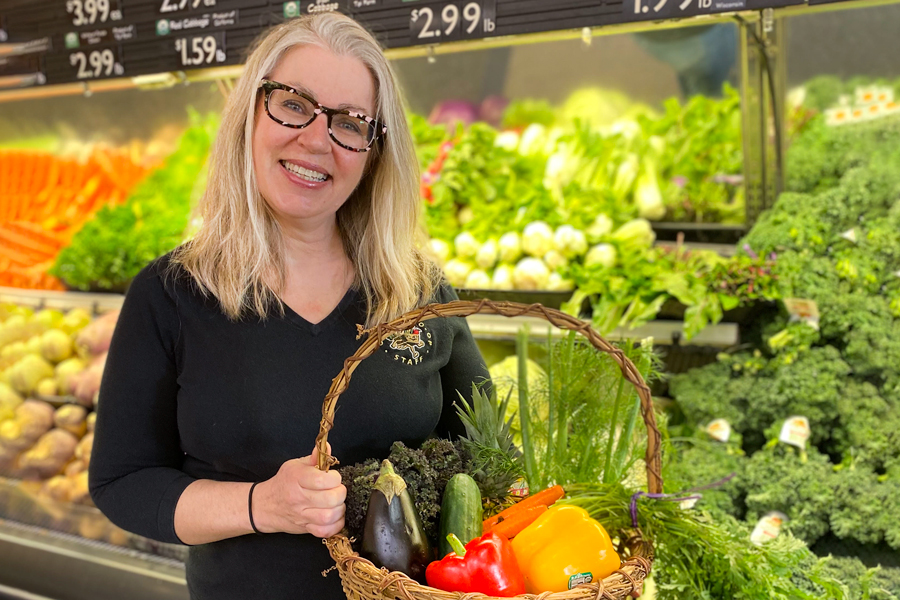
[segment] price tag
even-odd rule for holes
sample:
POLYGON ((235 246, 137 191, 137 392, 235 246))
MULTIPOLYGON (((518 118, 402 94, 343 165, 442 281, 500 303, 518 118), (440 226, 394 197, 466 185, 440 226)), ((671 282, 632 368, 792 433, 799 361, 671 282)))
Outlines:
POLYGON ((706 14, 744 10, 746 6, 746 0, 625 0, 623 4, 624 12, 631 20, 654 19, 702 14, 706 14))
POLYGON ((783 301, 785 307, 789 314, 790 322, 801 322, 809 325, 818 331, 819 325, 820 317, 816 302, 810 299, 784 298, 783 301))
POLYGON ((65 0, 66 11, 74 27, 89 26, 93 26, 111 22, 121 21, 124 16, 120 7, 119 0, 65 0))
POLYGON ((76 73, 76 79, 85 80, 119 76, 124 75, 125 71, 122 61, 119 47, 73 52, 69 54, 69 63, 76 73))
POLYGON ((175 49, 179 57, 180 65, 184 68, 199 68, 226 61, 225 31, 201 35, 196 35, 175 39, 175 49))
POLYGON ((410 13, 410 35, 413 44, 437 43, 444 41, 479 38, 489 35, 496 30, 496 0, 473 0, 471 1, 445 2, 431 6, 413 8, 410 13))
POLYGON ((781 527, 788 520, 785 514, 773 510, 758 521, 751 534, 750 539, 752 544, 760 545, 777 537, 780 533, 781 527))
POLYGON ((808 419, 802 416, 794 416, 785 420, 779 435, 779 441, 797 447, 801 449, 805 449, 806 443, 810 437, 811 431, 808 419))
POLYGON ((729 441, 731 432, 731 427, 729 423, 726 419, 717 419, 711 422, 710 422, 706 429, 711 438, 724 443, 729 441))
POLYGON ((192 10, 200 8, 214 8, 216 5, 216 0, 158 0, 160 3, 158 12, 164 14, 187 10, 192 10))

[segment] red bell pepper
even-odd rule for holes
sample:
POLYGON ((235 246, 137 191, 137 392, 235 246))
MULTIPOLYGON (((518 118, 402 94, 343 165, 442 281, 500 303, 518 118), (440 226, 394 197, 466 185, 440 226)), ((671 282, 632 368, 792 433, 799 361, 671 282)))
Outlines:
POLYGON ((525 593, 525 582, 509 541, 495 532, 488 532, 479 538, 475 538, 463 547, 461 541, 453 534, 448 535, 448 539, 454 551, 441 560, 430 563, 426 570, 426 579, 429 586, 446 591, 457 592, 475 592, 498 597, 511 597, 525 593))

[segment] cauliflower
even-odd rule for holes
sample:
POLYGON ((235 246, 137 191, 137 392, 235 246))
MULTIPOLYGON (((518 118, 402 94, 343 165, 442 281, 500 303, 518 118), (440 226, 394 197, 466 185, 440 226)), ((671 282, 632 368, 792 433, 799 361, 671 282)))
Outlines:
POLYGON ((472 271, 473 267, 469 262, 455 258, 447 262, 444 266, 444 272, 450 284, 454 287, 463 287, 470 272, 472 271))
POLYGON ((519 259, 522 253, 522 248, 520 236, 514 232, 509 232, 500 237, 498 244, 499 252, 499 259, 504 262, 512 263, 519 259))
POLYGON ((547 285, 547 289, 551 291, 571 291, 575 288, 573 281, 563 278, 563 276, 555 272, 550 274, 547 285))
POLYGON ((497 242, 492 239, 481 245, 475 257, 475 261, 478 266, 484 269, 490 269, 497 263, 499 255, 499 248, 497 242))
POLYGON ((443 266, 450 258, 452 250, 449 244, 443 240, 433 238, 428 241, 429 249, 434 255, 439 264, 443 266))
POLYGON ((588 249, 587 239, 584 233, 570 225, 562 225, 555 231, 554 240, 556 245, 556 249, 568 258, 572 258, 583 255, 588 249))
POLYGON ((538 290, 545 289, 549 279, 550 271, 547 266, 542 260, 535 258, 523 258, 516 266, 513 273, 513 277, 515 288, 519 290, 538 290))
POLYGON ((464 287, 470 289, 490 289, 491 280, 490 276, 483 270, 479 269, 475 269, 470 272, 466 278, 464 287))
POLYGON ((585 259, 584 263, 587 268, 595 265, 599 265, 607 268, 611 268, 616 264, 617 256, 616 249, 610 244, 602 243, 594 246, 589 250, 585 259))
POLYGON ((491 289, 500 290, 510 290, 514 289, 513 276, 514 269, 511 265, 501 264, 495 268, 491 281, 491 289))
POLYGON ((544 255, 543 260, 551 271, 556 271, 561 269, 566 266, 568 262, 563 254, 556 250, 551 250, 544 255))
POLYGON ((475 257, 480 247, 479 243, 470 232, 462 232, 456 236, 454 243, 455 251, 457 256, 463 258, 468 258, 475 257))
POLYGON ((534 257, 542 257, 553 248, 553 231, 547 224, 541 221, 534 221, 526 226, 523 232, 522 239, 522 246, 525 253, 534 257))

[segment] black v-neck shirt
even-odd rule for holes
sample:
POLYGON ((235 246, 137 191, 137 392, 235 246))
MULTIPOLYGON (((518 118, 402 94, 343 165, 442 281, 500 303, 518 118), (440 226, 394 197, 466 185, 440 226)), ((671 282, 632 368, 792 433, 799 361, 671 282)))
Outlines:
MULTIPOLYGON (((285 460, 310 455, 317 435, 323 398, 346 358, 358 350, 357 323, 364 323, 364 303, 352 288, 328 317, 313 325, 284 305, 284 315, 230 321, 221 311, 214 297, 202 295, 181 268, 171 269, 168 255, 145 267, 129 287, 113 337, 101 385, 89 484, 94 502, 114 523, 129 531, 164 542, 180 543, 174 531, 174 509, 183 490, 196 479, 249 482, 271 479, 285 460)), ((400 338, 385 341, 376 353, 360 363, 337 407, 334 430, 328 435, 334 456, 346 466, 369 458, 385 459, 394 440, 416 447, 431 434, 454 436, 464 431, 453 406, 459 389, 468 399, 471 384, 489 375, 464 318, 426 320, 400 338)), ((266 534, 243 536, 190 548, 186 569, 191 598, 198 600, 298 599, 333 600, 343 599, 338 573, 321 574, 333 564, 321 539, 310 535, 266 534)), ((442 286, 433 301, 446 302, 457 298, 451 287, 442 286)))

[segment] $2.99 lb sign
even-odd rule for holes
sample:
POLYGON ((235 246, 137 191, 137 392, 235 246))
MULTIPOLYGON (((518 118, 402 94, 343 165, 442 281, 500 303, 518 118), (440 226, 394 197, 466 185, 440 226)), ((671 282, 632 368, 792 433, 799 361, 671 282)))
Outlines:
POLYGON ((125 72, 118 46, 100 49, 77 51, 69 54, 69 63, 73 70, 77 80, 86 80, 122 76, 125 72))
POLYGON ((412 8, 410 14, 410 41, 415 45, 486 37, 496 30, 496 0, 461 0, 452 2, 444 2, 412 8))

